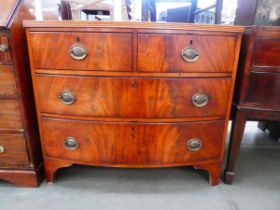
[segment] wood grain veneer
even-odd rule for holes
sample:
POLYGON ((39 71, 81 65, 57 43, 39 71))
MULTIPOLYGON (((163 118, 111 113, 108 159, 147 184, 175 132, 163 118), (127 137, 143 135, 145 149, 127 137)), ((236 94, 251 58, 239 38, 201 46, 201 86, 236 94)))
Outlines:
POLYGON ((35 19, 34 14, 38 14, 36 8, 34 8, 34 0, 0 0, 0 43, 2 50, 0 50, 0 149, 0 179, 8 181, 18 186, 27 187, 34 187, 39 185, 43 178, 43 169, 41 151, 38 128, 36 121, 36 115, 32 89, 31 79, 28 61, 28 54, 26 44, 26 36, 22 24, 22 19, 35 19))
POLYGON ((51 21, 43 22, 25 21, 31 64, 31 70, 44 157, 44 163, 48 181, 53 182, 54 174, 57 169, 77 164, 119 167, 138 167, 145 168, 192 165, 196 168, 207 170, 210 175, 210 184, 215 185, 219 184, 219 179, 226 135, 241 39, 242 27, 196 25, 190 24, 177 24, 122 22, 101 22, 51 21), (47 59, 51 48, 38 46, 40 37, 51 41, 53 35, 58 33, 59 41, 51 44, 62 47, 57 54, 61 60, 47 59), (83 46, 98 56, 93 56, 89 53, 82 61, 70 60, 69 47, 74 44, 80 44, 84 39, 83 46), (192 45, 200 54, 199 59, 191 64, 183 61, 182 50, 189 46, 192 39, 192 45), (204 107, 196 107, 193 99, 196 94, 206 95, 208 102, 204 107), (66 105, 61 99, 62 93, 66 91, 72 101, 66 105), (123 42, 104 41, 106 37, 112 34, 123 42), (196 151, 192 151, 188 142, 195 139, 194 146, 202 146, 196 151), (97 35, 103 44, 88 45, 94 41, 97 35), (111 50, 119 49, 112 57, 111 50), (70 40, 79 35, 78 41, 70 40), (107 63, 109 57, 114 60, 107 63), (123 65, 123 68, 117 67, 114 65, 123 65), (107 52, 106 57, 102 52, 107 52))
POLYGON ((220 160, 220 150, 223 143, 222 138, 224 126, 223 120, 218 121, 202 122, 172 123, 162 123, 158 124, 152 123, 131 123, 99 122, 55 119, 47 118, 42 118, 42 129, 44 133, 43 139, 44 145, 47 145, 45 152, 48 157, 97 165, 132 167, 145 167, 149 166, 153 167, 189 165, 193 163, 212 160, 220 160), (186 140, 194 137, 202 139, 202 149, 196 152, 192 152, 186 149, 186 140), (64 139, 68 137, 74 137, 80 142, 80 146, 79 150, 73 151, 65 151, 64 145, 64 139))
POLYGON ((141 72, 231 72, 233 67, 235 46, 237 41, 235 36, 220 36, 202 35, 192 34, 188 35, 152 34, 138 34, 138 71, 141 72), (186 63, 182 58, 181 54, 184 47, 192 47, 198 50, 200 57, 195 63, 186 63))
POLYGON ((3 96, 7 96, 16 95, 17 93, 16 84, 15 75, 11 66, 7 66, 1 65, 0 68, 0 95, 3 96))
POLYGON ((0 145, 4 147, 5 149, 5 153, 1 154, 1 156, 0 163, 1 167, 7 167, 24 166, 28 166, 29 162, 28 157, 26 152, 25 139, 23 134, 1 134, 0 132, 0 145))
POLYGON ((124 118, 170 118, 203 117, 224 116, 227 108, 228 94, 230 88, 231 78, 221 79, 214 78, 212 79, 205 78, 199 79, 186 79, 175 78, 171 79, 161 78, 126 78, 120 77, 116 78, 100 77, 57 76, 41 75, 36 75, 38 97, 40 98, 40 109, 42 113, 49 113, 71 115, 99 117, 124 118), (209 96, 209 101, 207 107, 198 108, 192 105, 192 97, 198 92, 203 92, 209 96), (71 91, 76 98, 74 103, 70 105, 63 104, 58 97, 65 90, 71 91))
POLYGON ((132 34, 128 33, 74 33, 51 32, 47 33, 31 33, 32 44, 32 48, 34 56, 34 65, 36 68, 57 69, 66 69, 110 71, 131 71, 132 67, 132 34), (77 42, 86 47, 89 55, 81 61, 72 59, 67 53, 72 45, 76 44, 77 42))

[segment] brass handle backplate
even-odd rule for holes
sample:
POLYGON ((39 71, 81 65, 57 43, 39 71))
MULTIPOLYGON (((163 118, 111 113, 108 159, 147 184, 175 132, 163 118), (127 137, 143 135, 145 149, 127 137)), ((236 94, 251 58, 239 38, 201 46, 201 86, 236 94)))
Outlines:
POLYGON ((188 47, 188 48, 183 49, 182 52, 182 57, 185 61, 189 63, 193 63, 197 61, 198 60, 200 56, 197 50, 193 48, 188 47))
POLYGON ((207 105, 209 100, 208 95, 207 95, 204 93, 195 93, 197 94, 193 95, 192 100, 193 105, 200 108, 205 106, 207 105))
POLYGON ((5 151, 5 150, 4 146, 1 146, 0 144, 0 154, 4 153, 5 151))
POLYGON ((188 150, 195 152, 195 151, 199 151, 201 148, 202 144, 201 140, 197 138, 194 138, 187 141, 187 146, 188 150))
POLYGON ((78 60, 82 60, 86 58, 88 54, 88 52, 85 46, 84 46, 80 44, 74 44, 74 45, 70 47, 69 52, 69 54, 73 59, 78 60))
POLYGON ((78 141, 73 137, 67 137, 66 139, 65 137, 64 143, 64 147, 68 150, 73 151, 77 149, 80 145, 78 141))
POLYGON ((9 51, 9 48, 7 44, 0 44, 0 50, 1 52, 5 52, 9 51))
POLYGON ((64 92, 63 90, 59 96, 59 99, 65 104, 70 105, 74 103, 76 99, 75 98, 71 91, 65 90, 64 92))

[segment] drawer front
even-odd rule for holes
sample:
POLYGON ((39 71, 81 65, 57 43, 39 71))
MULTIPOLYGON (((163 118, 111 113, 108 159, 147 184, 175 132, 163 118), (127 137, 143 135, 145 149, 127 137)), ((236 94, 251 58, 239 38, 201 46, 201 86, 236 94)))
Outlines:
POLYGON ((15 76, 11 66, 0 65, 0 96, 16 95, 17 92, 16 87, 15 76))
POLYGON ((253 65, 258 66, 276 67, 280 67, 280 39, 273 39, 263 38, 261 39, 257 39, 255 45, 255 49, 253 61, 253 65))
POLYGON ((171 164, 178 164, 202 161, 217 160, 220 158, 223 141, 222 139, 224 126, 224 121, 201 122, 183 123, 175 123, 169 124, 165 123, 157 124, 117 123, 119 124, 84 121, 72 121, 49 119, 42 119, 43 141, 46 156, 51 157, 81 162, 87 162, 92 164, 107 165, 133 165, 137 166, 171 164))
POLYGON ((266 109, 280 110, 280 74, 274 73, 255 73, 251 72, 249 78, 248 90, 247 93, 246 97, 245 102, 247 106, 266 109))
POLYGON ((24 136, 21 134, 0 134, 0 167, 21 166, 28 165, 28 163, 29 163, 26 149, 25 140, 24 136))
POLYGON ((0 129, 22 129, 23 127, 22 122, 20 109, 19 104, 17 100, 11 100, 1 99, 0 102, 0 129))
POLYGON ((130 71, 132 64, 132 35, 128 33, 69 33, 65 32, 49 33, 31 33, 31 46, 33 53, 33 60, 35 68, 66 69, 109 71, 130 71), (86 55, 84 59, 81 58, 86 55))
POLYGON ((51 113, 73 115, 101 117, 153 118, 173 118, 194 117, 221 116, 225 115, 228 101, 228 96, 231 80, 229 79, 209 79, 205 78, 199 79, 162 79, 158 78, 150 79, 128 78, 76 77, 50 76, 36 75, 37 92, 39 97, 40 111, 46 113, 51 113), (193 103, 193 97, 200 94, 205 94, 209 102, 203 107, 196 107, 193 103), (61 97, 68 92, 71 93, 74 99, 72 104, 67 104, 61 100, 61 97))
POLYGON ((141 72, 231 72, 233 69, 233 64, 235 59, 236 39, 234 36, 189 35, 175 35, 141 34, 138 37, 138 71, 141 72), (182 52, 184 52, 187 61, 183 59, 182 52), (193 54, 193 53, 197 53, 199 57, 193 54))

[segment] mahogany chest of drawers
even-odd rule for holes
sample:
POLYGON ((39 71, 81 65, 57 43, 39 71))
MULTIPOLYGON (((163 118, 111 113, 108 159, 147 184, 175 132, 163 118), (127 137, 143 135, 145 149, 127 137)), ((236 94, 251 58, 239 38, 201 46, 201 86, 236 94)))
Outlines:
POLYGON ((11 0, 6 1, 0 1, 0 91, 0 179, 8 181, 17 185, 26 187, 37 186, 42 181, 43 175, 43 167, 38 129, 36 120, 35 103, 34 105, 31 77, 28 63, 28 53, 26 45, 26 38, 24 29, 22 25, 22 19, 27 18, 33 18, 27 8, 31 8, 27 1, 11 0))
POLYGON ((235 26, 216 26, 158 23, 117 22, 33 21, 26 21, 24 24, 27 29, 27 33, 33 83, 47 178, 49 182, 53 182, 53 175, 57 169, 75 164, 120 167, 137 167, 141 168, 183 166, 191 165, 199 169, 207 170, 210 174, 210 183, 214 185, 218 184, 233 90, 243 28, 235 26))

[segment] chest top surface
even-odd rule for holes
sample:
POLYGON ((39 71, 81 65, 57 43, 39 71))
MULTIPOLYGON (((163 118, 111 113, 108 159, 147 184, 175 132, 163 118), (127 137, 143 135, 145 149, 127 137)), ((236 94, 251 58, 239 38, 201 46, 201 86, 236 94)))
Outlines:
POLYGON ((230 32, 241 33, 245 30, 243 26, 221 25, 211 25, 201 24, 179 23, 163 23, 159 22, 127 21, 106 21, 102 22, 92 21, 72 21, 67 20, 59 21, 55 20, 55 21, 50 20, 44 21, 24 20, 24 27, 29 28, 112 28, 119 29, 123 28, 132 29, 156 29, 179 30, 190 30, 199 31, 226 32, 230 32))

